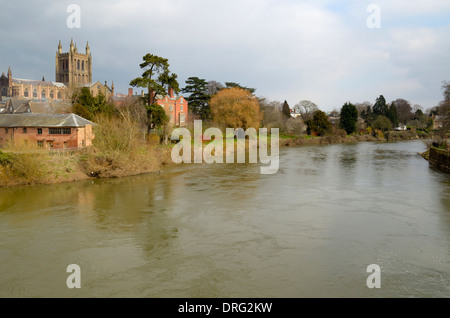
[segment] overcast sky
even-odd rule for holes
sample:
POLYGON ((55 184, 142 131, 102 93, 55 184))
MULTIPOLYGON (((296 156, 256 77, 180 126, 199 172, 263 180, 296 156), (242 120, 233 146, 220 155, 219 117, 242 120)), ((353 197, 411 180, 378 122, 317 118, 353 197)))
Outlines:
POLYGON ((312 1, 289 0, 205 0, 49 1, 0 1, 0 72, 7 72, 10 65, 14 76, 19 78, 55 80, 54 64, 58 41, 62 40, 63 52, 68 51, 71 37, 76 42, 79 51, 83 51, 88 40, 93 57, 93 81, 114 81, 116 92, 126 93, 130 80, 141 75, 139 67, 143 55, 150 53, 168 58, 172 71, 178 75, 180 86, 184 88, 187 77, 196 76, 208 80, 237 82, 245 86, 257 88, 256 95, 272 100, 287 101, 291 107, 301 100, 310 100, 326 111, 341 107, 347 101, 355 103, 366 101, 373 103, 381 93, 389 102, 398 98, 403 98, 426 108, 437 105, 442 98, 441 81, 450 79, 450 0, 379 0, 312 1), (69 28, 67 24, 69 4, 77 4, 81 10, 81 28, 69 28), (367 22, 376 22, 373 10, 367 11, 369 4, 376 4, 380 9, 380 28, 369 28, 367 22))

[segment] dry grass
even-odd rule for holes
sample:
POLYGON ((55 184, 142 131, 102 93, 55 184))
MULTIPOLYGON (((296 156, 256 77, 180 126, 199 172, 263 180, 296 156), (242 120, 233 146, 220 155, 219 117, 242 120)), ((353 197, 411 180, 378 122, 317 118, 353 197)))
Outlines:
POLYGON ((167 153, 170 153, 169 148, 159 146, 144 140, 141 126, 132 119, 130 114, 126 113, 122 113, 120 117, 98 116, 95 121, 100 125, 96 126, 94 132, 96 136, 92 147, 85 150, 80 157, 80 165, 85 174, 91 177, 118 177, 128 175, 134 175, 159 170, 162 164, 167 163, 167 153))
POLYGON ((9 147, 0 153, 0 186, 25 184, 56 183, 87 179, 91 177, 116 177, 139 174, 149 172, 158 171, 162 165, 171 163, 171 147, 157 145, 145 141, 139 125, 131 119, 131 115, 125 113, 118 117, 99 116, 95 121, 100 125, 95 127, 95 138, 92 146, 79 152, 71 153, 62 153, 50 152, 41 148, 23 145, 17 145, 9 147))

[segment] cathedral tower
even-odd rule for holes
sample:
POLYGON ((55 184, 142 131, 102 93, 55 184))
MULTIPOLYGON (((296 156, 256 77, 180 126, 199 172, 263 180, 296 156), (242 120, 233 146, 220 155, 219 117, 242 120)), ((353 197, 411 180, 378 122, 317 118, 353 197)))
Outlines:
POLYGON ((59 41, 58 50, 56 54, 55 65, 55 81, 68 85, 75 84, 85 84, 92 83, 92 57, 90 51, 89 45, 87 42, 85 54, 79 53, 76 46, 71 39, 69 52, 63 53, 62 48, 61 41, 59 41))

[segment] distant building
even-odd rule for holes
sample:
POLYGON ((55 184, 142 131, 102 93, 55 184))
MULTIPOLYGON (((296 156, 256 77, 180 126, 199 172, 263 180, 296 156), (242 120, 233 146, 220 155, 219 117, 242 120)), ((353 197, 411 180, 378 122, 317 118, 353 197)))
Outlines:
MULTIPOLYGON (((182 126, 186 125, 188 118, 188 101, 182 96, 178 96, 174 95, 173 89, 169 87, 168 93, 166 96, 160 95, 156 95, 156 103, 160 105, 165 110, 171 124, 175 126, 182 126)), ((141 98, 144 96, 144 92, 142 91, 141 95, 133 95, 133 89, 129 87, 128 95, 117 94, 117 95, 110 98, 118 107, 126 101, 130 99, 141 98)))
POLYGON ((142 96, 134 95, 133 94, 133 88, 129 88, 128 91, 128 95, 122 94, 116 94, 115 96, 111 96, 110 100, 117 106, 119 106, 121 105, 128 100, 133 99, 139 98, 142 96))
POLYGON ((292 109, 290 110, 291 112, 291 117, 296 118, 302 115, 300 114, 302 113, 297 112, 296 109, 292 109))
POLYGON ((81 87, 88 87, 95 97, 101 91, 105 96, 114 95, 114 84, 110 88, 105 81, 105 85, 98 81, 92 84, 92 56, 90 51, 89 44, 87 44, 85 53, 79 53, 77 47, 71 40, 69 52, 62 53, 62 49, 61 40, 59 43, 55 61, 55 82, 45 81, 44 77, 40 81, 36 80, 13 78, 10 66, 6 76, 3 72, 0 78, 0 98, 9 97, 23 98, 43 101, 50 100, 63 100, 70 99, 74 88, 81 87))
POLYGON ((83 148, 91 145, 94 138, 92 127, 96 124, 77 115, 73 114, 33 114, 28 113, 24 114, 0 114, 0 145, 10 144, 15 145, 21 144, 34 145, 41 148, 50 149, 74 149, 83 148))
POLYGON ((332 111, 327 113, 327 117, 329 121, 332 125, 338 125, 340 121, 340 113, 336 111, 332 111))
POLYGON ((401 124, 393 129, 396 131, 406 131, 407 129, 407 127, 405 125, 401 124))
POLYGON ((66 113, 70 111, 71 107, 71 102, 65 101, 36 101, 27 99, 13 98, 7 98, 4 104, 0 108, 0 114, 12 114, 35 113, 66 113))
POLYGON ((69 52, 62 53, 62 46, 60 41, 58 46, 58 50, 56 54, 55 69, 55 80, 68 86, 75 84, 85 84, 92 83, 92 57, 88 42, 86 45, 85 54, 79 52, 75 43, 71 40, 69 52))
POLYGON ((441 116, 434 115, 432 116, 433 122, 433 129, 436 130, 437 130, 443 127, 443 117, 441 116))
POLYGON ((165 96, 157 95, 157 103, 164 108, 168 117, 169 117, 169 122, 176 126, 185 126, 187 122, 188 118, 188 101, 182 96, 175 96, 172 88, 170 86, 168 93, 169 94, 165 96))

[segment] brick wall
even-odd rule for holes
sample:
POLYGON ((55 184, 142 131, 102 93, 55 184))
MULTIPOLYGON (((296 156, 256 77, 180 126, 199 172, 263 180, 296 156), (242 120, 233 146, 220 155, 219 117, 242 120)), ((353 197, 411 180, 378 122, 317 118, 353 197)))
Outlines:
POLYGON ((50 134, 50 128, 41 128, 27 127, 25 131, 24 128, 8 128, 0 127, 0 145, 4 146, 8 143, 16 145, 22 144, 37 145, 47 148, 59 149, 70 148, 78 148, 92 145, 92 140, 94 136, 91 125, 87 125, 86 127, 70 128, 70 134, 50 134))
POLYGON ((175 126, 182 126, 186 125, 188 118, 188 102, 182 96, 175 100, 167 96, 165 98, 157 101, 158 104, 162 106, 165 110, 168 117, 171 123, 175 126))

